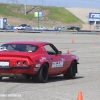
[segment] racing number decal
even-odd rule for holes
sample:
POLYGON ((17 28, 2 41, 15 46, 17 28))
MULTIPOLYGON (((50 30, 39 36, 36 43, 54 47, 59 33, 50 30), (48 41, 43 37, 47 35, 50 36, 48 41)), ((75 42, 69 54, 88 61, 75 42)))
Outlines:
POLYGON ((65 62, 61 61, 58 61, 60 62, 52 62, 52 68, 63 67, 63 63, 65 62))

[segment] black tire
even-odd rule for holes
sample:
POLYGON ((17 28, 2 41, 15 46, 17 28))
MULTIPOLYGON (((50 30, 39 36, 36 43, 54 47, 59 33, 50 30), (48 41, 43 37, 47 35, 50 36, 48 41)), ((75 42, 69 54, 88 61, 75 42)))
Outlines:
POLYGON ((2 80, 2 77, 0 77, 0 80, 2 80))
POLYGON ((44 83, 46 83, 48 79, 48 65, 45 63, 44 63, 36 76, 36 80, 39 82, 44 83))
POLYGON ((76 69, 77 65, 75 61, 73 61, 70 66, 70 67, 66 73, 64 74, 64 78, 67 79, 75 79, 76 75, 76 69))
POLYGON ((30 80, 31 78, 31 76, 30 75, 26 75, 25 79, 26 77, 26 80, 30 80))
POLYGON ((25 79, 29 80, 31 77, 32 76, 28 74, 24 74, 22 75, 26 78, 25 79))

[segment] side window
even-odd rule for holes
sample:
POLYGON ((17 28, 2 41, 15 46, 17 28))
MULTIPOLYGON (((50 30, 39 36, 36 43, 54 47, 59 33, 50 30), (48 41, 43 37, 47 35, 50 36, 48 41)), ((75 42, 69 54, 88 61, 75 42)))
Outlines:
POLYGON ((14 50, 16 46, 17 45, 11 44, 5 44, 1 46, 7 47, 5 48, 9 50, 14 50))
POLYGON ((11 50, 15 50, 13 49, 17 46, 15 45, 8 45, 8 49, 11 50))
POLYGON ((50 45, 45 45, 44 47, 48 54, 52 55, 57 53, 55 49, 54 51, 54 47, 53 49, 52 45, 48 44, 50 45))
POLYGON ((27 45, 26 51, 30 51, 34 52, 39 48, 37 46, 33 45, 27 45))

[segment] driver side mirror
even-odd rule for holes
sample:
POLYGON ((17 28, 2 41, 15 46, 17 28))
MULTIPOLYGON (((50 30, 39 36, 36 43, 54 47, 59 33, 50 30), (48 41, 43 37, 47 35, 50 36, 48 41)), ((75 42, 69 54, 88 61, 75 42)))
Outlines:
POLYGON ((62 51, 58 51, 58 54, 62 54, 62 51))

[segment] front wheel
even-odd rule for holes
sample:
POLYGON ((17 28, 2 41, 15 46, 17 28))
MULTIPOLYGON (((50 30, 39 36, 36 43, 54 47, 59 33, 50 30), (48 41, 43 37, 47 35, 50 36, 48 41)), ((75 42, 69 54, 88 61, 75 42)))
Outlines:
POLYGON ((46 83, 48 79, 48 65, 45 63, 44 63, 41 68, 36 77, 37 81, 44 83, 46 83))
POLYGON ((77 65, 75 61, 73 61, 70 66, 70 67, 66 73, 64 74, 64 78, 67 79, 75 79, 76 75, 76 71, 77 65))

